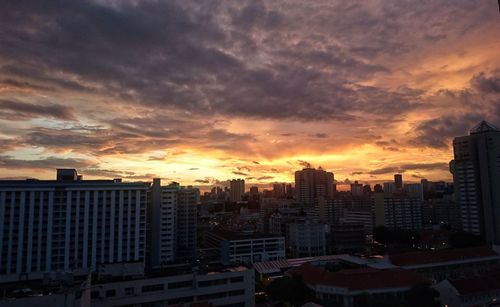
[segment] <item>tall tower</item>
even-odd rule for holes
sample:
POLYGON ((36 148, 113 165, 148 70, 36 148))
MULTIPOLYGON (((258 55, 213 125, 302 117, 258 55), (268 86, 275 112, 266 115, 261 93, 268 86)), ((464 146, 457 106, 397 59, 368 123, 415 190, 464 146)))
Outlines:
POLYGON ((230 180, 230 201, 234 202, 241 201, 245 191, 245 181, 242 179, 232 179, 234 180, 230 180))
POLYGON ((403 183, 402 174, 395 174, 394 177, 395 186, 397 191, 399 192, 403 190, 403 183))
POLYGON ((455 138, 453 142, 454 150, 454 159, 450 163, 450 170, 453 174, 456 198, 461 211, 463 230, 478 235, 482 235, 488 243, 500 244, 500 131, 485 121, 483 121, 470 131, 470 135, 455 138))
POLYGON ((295 188, 297 201, 303 204, 314 205, 320 200, 331 199, 333 196, 333 185, 334 177, 333 173, 324 171, 322 169, 307 168, 295 172, 295 188))

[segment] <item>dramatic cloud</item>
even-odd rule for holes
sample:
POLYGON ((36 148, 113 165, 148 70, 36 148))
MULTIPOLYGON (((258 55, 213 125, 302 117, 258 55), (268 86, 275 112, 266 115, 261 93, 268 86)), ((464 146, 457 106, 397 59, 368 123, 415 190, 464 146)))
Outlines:
POLYGON ((362 1, 267 1, 257 0, 200 2, 191 0, 155 1, 21 1, 7 0, 1 4, 0 15, 0 177, 50 177, 56 164, 81 168, 88 177, 119 177, 141 180, 156 176, 185 183, 212 184, 238 175, 255 182, 292 181, 295 169, 312 165, 334 171, 337 179, 358 175, 360 180, 381 181, 393 172, 407 172, 411 177, 428 176, 432 179, 450 178, 446 165, 451 156, 450 144, 453 137, 465 134, 482 119, 500 124, 500 50, 497 4, 488 0, 362 1))
POLYGON ((21 102, 4 100, 0 99, 0 118, 8 120, 18 120, 29 119, 39 117, 50 117, 63 120, 75 120, 75 116, 73 113, 71 108, 65 106, 54 104, 45 105, 26 103, 21 102))

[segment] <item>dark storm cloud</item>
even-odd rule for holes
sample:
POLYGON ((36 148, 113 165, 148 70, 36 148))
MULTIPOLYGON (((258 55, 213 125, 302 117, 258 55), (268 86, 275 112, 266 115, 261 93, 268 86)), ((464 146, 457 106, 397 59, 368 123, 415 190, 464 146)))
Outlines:
POLYGON ((471 82, 479 91, 486 93, 491 93, 500 94, 500 70, 496 70, 490 74, 485 74, 487 73, 482 72, 479 74, 474 76, 471 82))
POLYGON ((72 108, 66 106, 55 104, 50 104, 46 105, 27 103, 15 101, 0 99, 0 118, 8 120, 30 119, 38 117, 50 117, 58 119, 67 120, 75 120, 75 116, 73 112, 72 108))
MULTIPOLYGON (((228 152, 252 152, 251 143, 255 138, 249 134, 236 134, 215 126, 213 122, 196 119, 187 119, 183 120, 163 114, 154 114, 141 117, 126 117, 116 118, 108 121, 109 126, 94 126, 68 125, 62 128, 52 128, 34 127, 18 139, 18 145, 33 146, 56 150, 72 150, 76 152, 85 152, 98 156, 102 155, 142 153, 146 151, 163 149, 179 145, 190 145, 200 147, 204 149, 218 150, 223 149, 228 152)), ((167 155, 155 155, 147 158, 152 161, 164 160, 167 155)))
POLYGON ((420 122, 415 128, 416 137, 411 142, 419 146, 425 146, 437 148, 447 148, 451 146, 451 139, 458 136, 467 135, 470 129, 486 117, 482 114, 473 113, 454 116, 452 115, 444 116, 420 122))
MULTIPOLYGON (((152 1, 121 1, 107 5, 94 2, 5 1, 0 14, 0 58, 5 62, 0 71, 8 79, 22 78, 24 87, 61 89, 102 95, 154 108, 175 108, 201 114, 218 114, 258 118, 310 120, 314 119, 347 121, 356 119, 351 111, 370 111, 383 118, 392 119, 417 107, 418 94, 357 85, 359 79, 379 73, 389 73, 391 69, 370 61, 380 53, 401 53, 411 51, 411 40, 399 40, 408 28, 399 14, 415 8, 423 13, 429 13, 438 6, 429 2, 424 5, 409 4, 383 5, 381 16, 358 4, 335 4, 310 14, 301 11, 300 6, 277 10, 272 3, 249 1, 236 4, 214 2, 200 3, 185 1, 156 2, 152 1), (259 54, 273 61, 262 61, 255 57, 259 54), (333 37, 343 43, 338 44, 327 42, 333 37), (317 43, 325 41, 324 47, 317 48, 317 43), (302 27, 303 35, 296 31, 302 27)), ((447 36, 446 29, 434 26, 433 30, 424 31, 429 37, 447 36)), ((457 10, 464 9, 462 4, 457 10)))
POLYGON ((249 174, 244 172, 236 171, 231 172, 235 175, 244 176, 248 176, 249 174))
POLYGON ((68 168, 82 168, 91 166, 95 164, 94 162, 86 160, 81 159, 65 158, 60 158, 50 157, 42 159, 34 160, 28 160, 16 159, 9 156, 0 156, 0 168, 23 169, 45 169, 68 168))
POLYGON ((377 169, 367 172, 368 174, 373 175, 380 175, 394 173, 403 173, 407 171, 416 170, 448 170, 448 163, 442 163, 438 162, 436 163, 424 163, 406 164, 395 166, 388 166, 383 168, 377 169))

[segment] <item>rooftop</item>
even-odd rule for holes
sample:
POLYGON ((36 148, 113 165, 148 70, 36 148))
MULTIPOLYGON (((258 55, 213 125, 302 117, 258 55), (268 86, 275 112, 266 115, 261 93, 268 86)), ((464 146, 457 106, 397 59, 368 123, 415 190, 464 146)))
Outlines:
POLYGON ((487 132, 499 132, 500 130, 493 125, 484 120, 477 125, 473 128, 471 129, 470 134, 475 134, 487 132))
POLYGON ((254 239, 258 239, 263 238, 261 239, 270 238, 275 238, 284 237, 279 235, 255 232, 236 232, 219 229, 208 231, 213 235, 215 235, 227 240, 237 240, 254 239))
POLYGON ((413 272, 404 270, 394 271, 388 271, 369 268, 348 269, 335 272, 330 272, 322 268, 313 266, 312 264, 306 263, 299 267, 289 271, 289 274, 296 274, 301 275, 305 283, 309 285, 323 285, 341 288, 345 288, 351 291, 362 291, 389 288, 410 288, 419 284, 426 284, 430 283, 427 279, 413 272))
POLYGON ((420 265, 436 263, 459 261, 475 259, 475 258, 496 257, 500 257, 492 248, 485 246, 481 247, 474 247, 468 248, 452 249, 429 251, 421 251, 390 255, 389 259, 392 265, 405 266, 420 265))
POLYGON ((472 294, 481 293, 500 290, 500 270, 494 270, 496 271, 486 273, 481 275, 471 276, 472 277, 454 279, 448 280, 454 288, 458 291, 460 295, 468 295, 472 294))

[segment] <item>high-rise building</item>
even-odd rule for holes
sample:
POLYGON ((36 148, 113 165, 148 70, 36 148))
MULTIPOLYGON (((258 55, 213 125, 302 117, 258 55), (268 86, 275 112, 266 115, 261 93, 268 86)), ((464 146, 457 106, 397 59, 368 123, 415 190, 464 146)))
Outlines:
POLYGON ((279 198, 284 198, 286 194, 285 193, 285 184, 283 183, 274 183, 273 186, 273 191, 274 197, 279 198))
POLYGON ((421 183, 410 183, 404 185, 404 189, 408 195, 408 196, 413 197, 417 197, 421 199, 422 200, 424 200, 424 195, 423 188, 421 183))
POLYGON ((384 197, 384 220, 385 226, 389 228, 416 231, 422 229, 422 201, 419 197, 398 196, 384 197))
POLYGON ((390 197, 395 193, 397 192, 396 186, 394 182, 384 182, 383 185, 383 189, 385 196, 390 197))
POLYGON ((245 181, 242 179, 232 179, 234 180, 230 180, 230 201, 233 202, 237 202, 242 200, 242 196, 244 195, 245 191, 245 181))
POLYGON ((395 187, 397 191, 401 191, 403 188, 403 183, 402 174, 395 174, 394 177, 395 187))
POLYGON ((199 190, 191 187, 182 187, 177 183, 172 183, 166 186, 161 186, 161 179, 154 179, 151 194, 152 201, 148 213, 148 237, 150 261, 150 266, 156 267, 177 261, 193 259, 196 255, 197 229, 197 205, 199 202, 199 190))
POLYGON ((296 198, 299 203, 309 205, 315 205, 319 199, 329 199, 333 198, 334 186, 333 187, 334 173, 324 171, 323 169, 306 168, 295 172, 295 186, 296 198))
POLYGON ((143 262, 145 258, 147 192, 150 184, 142 183, 124 183, 119 180, 85 180, 72 169, 57 169, 57 180, 0 181, 0 270, 1 280, 42 279, 44 273, 59 271, 69 272, 74 275, 87 274, 89 270, 95 271, 100 264, 126 262, 143 262))
POLYGON ((162 187, 160 178, 155 178, 151 190, 151 200, 148 210, 148 254, 149 266, 156 267, 170 263, 175 262, 176 246, 176 218, 177 214, 176 210, 177 198, 177 186, 173 185, 162 187))
POLYGON ((456 137, 453 142, 454 152, 454 159, 450 164, 450 170, 453 174, 456 198, 457 202, 461 209, 462 223, 463 230, 475 234, 484 236, 487 242, 496 244, 500 243, 500 131, 489 123, 483 121, 473 128, 468 136, 456 137))
POLYGON ((187 187, 181 187, 177 192, 177 202, 176 239, 176 260, 190 260, 196 258, 197 238, 197 206, 200 200, 200 194, 198 189, 189 186, 187 187))
POLYGON ((355 182, 351 184, 351 192, 352 196, 356 196, 359 197, 363 196, 364 193, 363 186, 362 184, 358 183, 358 181, 355 181, 355 182))

